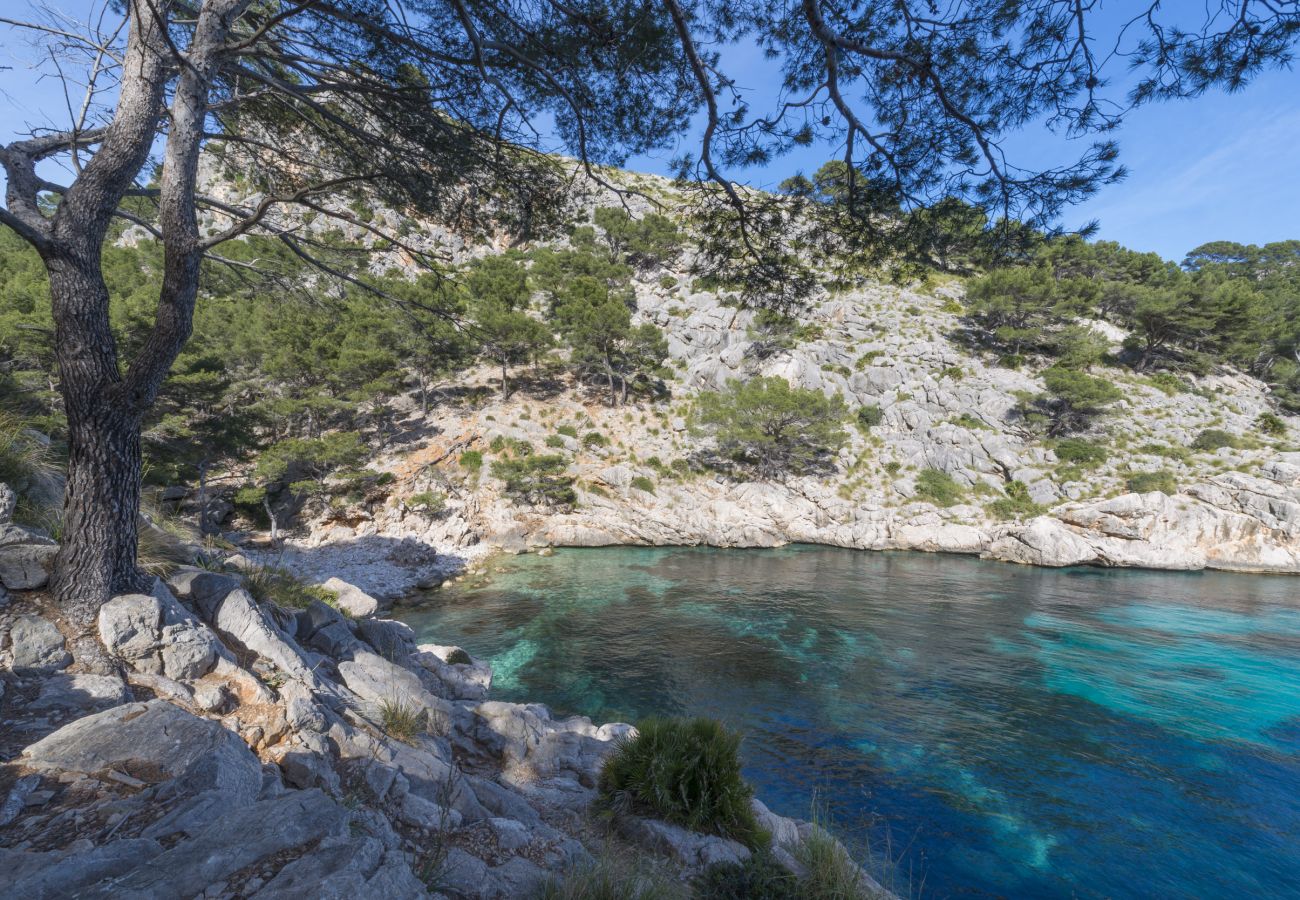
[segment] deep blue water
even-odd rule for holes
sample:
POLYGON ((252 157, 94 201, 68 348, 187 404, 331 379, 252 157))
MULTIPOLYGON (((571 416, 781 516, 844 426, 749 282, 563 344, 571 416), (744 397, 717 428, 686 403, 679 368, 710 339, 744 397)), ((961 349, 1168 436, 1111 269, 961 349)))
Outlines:
POLYGON ((650 714, 716 716, 745 733, 745 770, 763 800, 779 812, 807 817, 817 797, 839 835, 861 853, 896 859, 895 886, 924 897, 1300 897, 1300 579, 1240 575, 1032 569, 959 557, 795 547, 769 551, 631 548, 559 551, 552 558, 520 557, 502 563, 487 580, 436 591, 429 607, 407 617, 425 640, 457 644, 494 662, 496 697, 549 703, 557 711, 626 722, 650 714))

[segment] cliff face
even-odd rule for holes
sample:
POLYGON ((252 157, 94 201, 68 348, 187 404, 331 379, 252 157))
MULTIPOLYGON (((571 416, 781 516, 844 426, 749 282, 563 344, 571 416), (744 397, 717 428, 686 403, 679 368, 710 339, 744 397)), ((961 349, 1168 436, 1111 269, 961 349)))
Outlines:
MULTIPOLYGON (((806 313, 807 339, 775 352, 761 352, 754 314, 731 306, 718 294, 686 290, 686 273, 637 281, 637 316, 664 328, 671 355, 670 399, 610 408, 601 395, 572 388, 496 399, 491 372, 472 373, 458 384, 481 385, 480 400, 439 403, 427 417, 408 404, 408 438, 374 464, 398 477, 387 500, 317 520, 288 552, 289 561, 331 572, 317 546, 364 547, 369 539, 402 540, 468 559, 493 546, 514 549, 551 545, 692 544, 737 547, 809 542, 864 549, 909 549, 979 554, 998 560, 1053 566, 1083 564, 1300 573, 1300 453, 1278 449, 1296 445, 1300 423, 1288 417, 1286 436, 1257 441, 1255 422, 1270 407, 1266 385, 1237 372, 1187 380, 1187 389, 1171 395, 1149 379, 1117 369, 1106 370, 1125 394, 1090 437, 1107 447, 1108 458, 1088 469, 1064 461, 1014 414, 1021 396, 1043 389, 1037 375, 1000 367, 961 343, 960 284, 917 290, 882 285, 821 299, 806 313), (688 425, 697 394, 757 375, 779 375, 797 386, 843 396, 853 413, 865 404, 880 407, 880 425, 852 433, 831 474, 769 482, 735 481, 680 464, 708 443, 688 425), (493 440, 527 440, 541 452, 562 454, 575 480, 580 501, 570 513, 532 507, 505 499, 490 472, 493 440), (1012 480, 1022 483, 1041 514, 1003 522, 988 508, 1012 480), (918 493, 917 478, 927 468, 949 474, 963 494, 950 506, 937 506, 918 493), (1160 471, 1172 476, 1177 492, 1130 493, 1125 485, 1135 474, 1160 471), (1192 452, 1196 436, 1210 428, 1241 437, 1240 447, 1192 452), (432 489, 447 494, 446 510, 432 516, 408 502, 412 494, 432 489), (456 462, 464 450, 481 450, 486 460, 481 473, 469 473, 456 462)), ((343 573, 383 593, 401 593, 429 564, 373 565, 373 553, 343 573)), ((1117 350, 1124 333, 1101 322, 1093 325, 1117 350)))

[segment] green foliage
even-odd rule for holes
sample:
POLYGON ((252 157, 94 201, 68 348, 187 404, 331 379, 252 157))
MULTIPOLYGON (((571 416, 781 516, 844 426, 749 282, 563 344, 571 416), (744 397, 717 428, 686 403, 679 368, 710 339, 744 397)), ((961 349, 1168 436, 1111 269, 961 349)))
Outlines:
POLYGON ((28 482, 52 475, 58 469, 47 442, 39 437, 25 417, 0 409, 0 482, 7 483, 20 492, 28 482))
POLYGON ((962 501, 965 495, 965 489, 946 472, 933 468, 926 468, 919 473, 916 482, 916 493, 917 497, 942 507, 952 506, 962 501))
POLYGON ((1280 417, 1270 412, 1264 412, 1256 419, 1256 427, 1265 435, 1269 437, 1281 437, 1287 435, 1287 427, 1285 421, 1280 417))
POLYGON ((655 492, 655 484, 648 476, 634 476, 631 482, 631 487, 644 492, 654 494, 655 492))
POLYGON ((609 446, 610 442, 606 436, 596 431, 591 431, 584 435, 582 441, 583 445, 589 448, 609 446))
POLYGON ((820 392, 793 388, 780 377, 760 377, 747 382, 731 381, 724 391, 700 394, 696 409, 696 426, 713 434, 723 462, 752 470, 765 477, 788 473, 826 472, 832 468, 834 455, 848 440, 842 425, 847 416, 847 408, 838 395, 829 397, 820 392))
POLYGON ((876 404, 865 404, 859 408, 856 417, 856 422, 860 430, 865 433, 883 422, 883 412, 880 406, 876 404))
POLYGON ((1053 446, 1055 452, 1059 460, 1090 468, 1103 464, 1108 460, 1110 451, 1104 445, 1081 438, 1073 437, 1058 440, 1053 446))
POLYGON ((258 480, 266 484, 289 480, 293 490, 300 492, 324 490, 325 478, 340 469, 357 466, 369 453, 360 434, 355 432, 334 432, 318 438, 292 438, 270 446, 258 459, 255 472, 258 480))
POLYGON ((578 432, 575 426, 569 425, 561 425, 556 430, 558 434, 564 436, 576 439, 578 436, 578 432))
POLYGON ((469 654, 461 648, 454 648, 448 654, 445 661, 451 665, 471 665, 473 661, 469 654))
POLYGON ((638 736, 621 742, 603 765, 598 784, 602 801, 612 809, 657 818, 697 831, 732 838, 754 849, 765 845, 771 838, 758 827, 750 803, 754 792, 741 776, 739 754, 740 736, 713 720, 648 719, 638 724, 638 736))
POLYGON ((689 896, 684 886, 672 878, 650 865, 647 860, 640 858, 625 859, 607 854, 565 875, 562 881, 548 881, 542 888, 537 900, 685 900, 689 896))
POLYGON ((477 473, 481 470, 483 462, 483 455, 481 451, 473 450, 468 450, 461 453, 458 460, 458 464, 464 469, 471 473, 477 473))
POLYGON ((1109 406, 1124 396, 1112 383, 1104 379, 1088 375, 1083 372, 1054 365, 1042 373, 1046 390, 1034 399, 1032 409, 1024 410, 1027 420, 1044 422, 1049 436, 1055 437, 1088 429, 1109 406))
POLYGON ((444 493, 437 491, 426 491, 414 494, 406 498, 405 503, 409 508, 420 510, 425 516, 434 517, 439 515, 445 510, 447 497, 444 493))
POLYGON ((1238 437, 1221 429, 1212 428, 1201 431, 1194 439, 1191 446, 1194 450, 1203 451, 1213 451, 1224 448, 1237 448, 1241 446, 1241 442, 1238 437))
POLYGON ((548 435, 544 442, 547 447, 554 448, 562 448, 566 445, 564 439, 559 435, 548 435))
POLYGON ((1006 486, 1004 498, 994 501, 986 506, 986 510, 997 519, 1004 520, 1017 520, 1025 518, 1031 518, 1045 512, 1046 508, 1031 499, 1028 488, 1025 484, 1019 481, 1012 481, 1006 486))
POLYGON ((803 900, 808 896, 803 890, 799 880, 768 852, 757 852, 742 862, 716 864, 707 868, 694 882, 694 895, 697 900, 803 900))
POLYGON ((1126 487, 1130 492, 1143 493, 1158 491, 1170 495, 1176 494, 1178 489, 1174 475, 1166 470, 1136 473, 1127 478, 1126 487))
POLYGON ((681 246, 682 238, 676 226, 667 218, 657 213, 647 213, 639 219, 633 219, 622 207, 600 207, 595 210, 594 217, 595 224, 603 230, 605 240, 612 254, 617 258, 623 258, 636 267, 647 267, 665 262, 675 257, 681 246))
POLYGON ((1190 387, 1184 379, 1172 373, 1166 372, 1152 373, 1148 378, 1149 382, 1168 396, 1173 396, 1190 391, 1190 387))
POLYGON ((471 268, 465 280, 465 289, 469 297, 469 306, 482 354, 499 366, 501 374, 502 396, 510 396, 510 368, 529 362, 534 362, 555 343, 550 330, 542 321, 528 314, 528 305, 531 294, 527 274, 520 261, 508 256, 489 256, 477 261, 471 268))
POLYGON ((563 508, 572 507, 576 501, 576 495, 573 489, 574 478, 566 473, 568 462, 562 455, 538 455, 528 452, 494 461, 491 468, 492 476, 504 482, 507 495, 534 505, 542 505, 563 508))
POLYGON ((337 595, 321 586, 310 584, 286 569, 269 564, 259 564, 241 570, 241 574, 251 595, 260 603, 270 603, 288 609, 304 609, 316 600, 337 608, 337 595))
POLYGON ((818 816, 814 815, 813 826, 793 851, 794 858, 807 872, 800 884, 799 900, 881 900, 869 886, 862 870, 830 833, 817 822, 818 816))
POLYGON ((397 740, 410 744, 414 743, 416 737, 427 732, 427 716, 413 704, 399 699, 386 698, 379 701, 378 708, 381 726, 385 733, 397 740))

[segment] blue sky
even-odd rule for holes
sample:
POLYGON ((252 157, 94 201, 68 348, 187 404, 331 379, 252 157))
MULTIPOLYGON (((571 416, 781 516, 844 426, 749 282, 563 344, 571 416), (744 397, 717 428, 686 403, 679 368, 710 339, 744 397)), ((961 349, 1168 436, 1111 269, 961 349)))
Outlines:
MULTIPOLYGON (((1122 162, 1131 170, 1127 181, 1102 189, 1097 196, 1068 212, 1061 224, 1074 228, 1096 218, 1100 224, 1099 236, 1178 261, 1190 249, 1209 240, 1224 239, 1253 244, 1300 237, 1300 72, 1272 70, 1237 95, 1214 93, 1196 100, 1147 106, 1129 115, 1118 135, 1122 162)), ((11 71, 0 71, 0 142, 9 140, 30 126, 67 121, 62 90, 54 80, 38 82, 25 63, 31 51, 6 28, 0 47, 0 66, 13 66, 11 71)), ((755 108, 765 108, 774 97, 774 75, 755 51, 728 47, 724 55, 725 68, 745 87, 755 108)), ((769 188, 797 170, 811 171, 838 152, 832 146, 806 148, 761 170, 731 173, 740 180, 769 188)), ((1059 163, 1080 152, 1071 143, 1038 127, 1015 136, 1012 142, 1025 162, 1059 163)), ((699 136, 685 134, 678 148, 629 160, 629 169, 667 174, 670 159, 699 136)), ((85 9, 86 0, 64 0, 54 5, 69 10, 85 9)))

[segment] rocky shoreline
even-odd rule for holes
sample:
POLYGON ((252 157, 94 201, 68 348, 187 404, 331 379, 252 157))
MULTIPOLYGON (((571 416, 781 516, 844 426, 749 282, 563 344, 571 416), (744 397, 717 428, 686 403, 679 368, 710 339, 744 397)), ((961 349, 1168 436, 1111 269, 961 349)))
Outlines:
MULTIPOLYGON (((3 897, 223 898, 370 897, 527 898, 613 852, 645 856, 676 879, 687 880, 714 864, 744 861, 751 852, 736 841, 597 807, 596 780, 603 761, 633 726, 556 717, 544 706, 490 700, 491 668, 458 648, 418 644, 408 626, 373 615, 383 604, 351 585, 336 584, 338 609, 318 600, 297 611, 257 602, 240 575, 183 566, 147 593, 117 596, 102 608, 91 633, 77 633, 43 592, 45 563, 29 571, 6 563, 0 601, 0 861, 3 897), (87 639, 102 645, 102 652, 85 653, 87 639)), ((819 826, 775 815, 756 800, 752 807, 778 862, 798 874, 797 849, 819 826)), ((14 560, 13 548, 50 545, 11 543, 0 546, 0 559, 14 560)), ((9 538, 25 530, 5 523, 9 538)), ((868 879, 874 896, 890 896, 868 879)))

